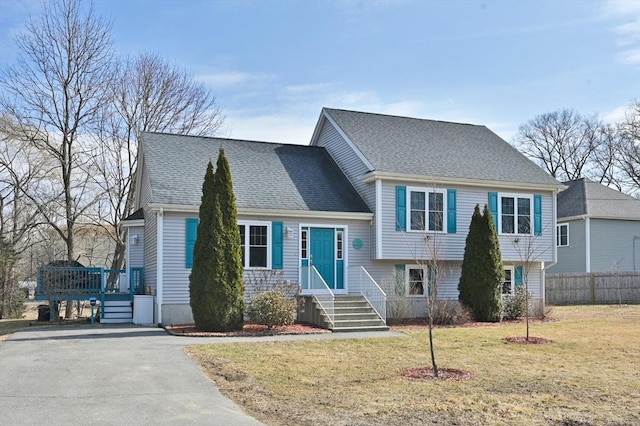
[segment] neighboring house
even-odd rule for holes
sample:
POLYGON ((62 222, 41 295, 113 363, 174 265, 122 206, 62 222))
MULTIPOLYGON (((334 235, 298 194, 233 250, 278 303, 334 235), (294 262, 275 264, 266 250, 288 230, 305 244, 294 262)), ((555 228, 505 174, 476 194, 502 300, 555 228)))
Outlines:
POLYGON ((341 294, 365 294, 380 316, 385 317, 386 304, 404 293, 411 306, 411 316, 424 316, 429 275, 417 262, 430 256, 425 245, 437 240, 442 266, 438 297, 458 300, 457 288, 468 229, 475 205, 489 205, 499 234, 503 259, 508 275, 504 293, 512 293, 525 275, 536 300, 544 301, 544 266, 555 261, 556 192, 563 186, 484 126, 418 119, 323 108, 309 146, 305 146, 151 133, 141 134, 136 186, 136 213, 122 224, 127 231, 127 265, 144 274, 144 283, 155 296, 155 323, 186 323, 193 321, 189 301, 189 282, 203 178, 208 160, 214 163, 222 146, 229 161, 237 203, 245 270, 281 270, 285 280, 300 283, 302 294, 316 294, 315 303, 337 304, 341 294), (525 240, 534 244, 531 266, 523 275, 523 248, 525 240), (394 278, 400 271, 404 284, 399 293, 394 278))
POLYGON ((557 199, 558 206, 556 240, 558 255, 557 264, 548 270, 549 273, 568 273, 640 271, 640 200, 634 198, 585 178, 577 180, 566 182, 567 188, 558 194, 557 199))

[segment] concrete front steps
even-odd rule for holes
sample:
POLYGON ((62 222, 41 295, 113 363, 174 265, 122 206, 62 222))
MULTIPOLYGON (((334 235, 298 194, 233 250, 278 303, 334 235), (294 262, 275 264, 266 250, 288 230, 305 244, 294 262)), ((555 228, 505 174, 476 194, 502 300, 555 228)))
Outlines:
POLYGON ((386 331, 390 329, 379 316, 363 296, 359 295, 335 295, 333 312, 334 316, 333 327, 325 314, 320 307, 316 307, 319 311, 320 316, 324 321, 325 327, 330 329, 334 332, 382 331, 386 331))
POLYGON ((123 297, 116 297, 116 295, 105 295, 105 299, 103 309, 104 316, 100 319, 100 323, 104 324, 133 323, 133 313, 132 304, 128 295, 127 296, 126 300, 120 300, 125 298, 123 297))

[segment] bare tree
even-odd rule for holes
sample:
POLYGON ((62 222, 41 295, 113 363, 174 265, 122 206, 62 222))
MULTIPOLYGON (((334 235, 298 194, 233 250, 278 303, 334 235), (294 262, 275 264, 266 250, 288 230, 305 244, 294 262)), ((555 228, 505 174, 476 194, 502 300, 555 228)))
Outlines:
POLYGON ((520 127, 516 140, 517 146, 523 153, 536 162, 553 177, 562 180, 574 180, 583 176, 588 170, 595 153, 603 142, 602 124, 598 116, 585 117, 573 110, 566 109, 539 115, 520 127))
MULTIPOLYGON (((108 225, 110 229, 117 230, 121 220, 132 212, 135 196, 135 180, 137 165, 137 143, 141 132, 170 132, 202 136, 212 136, 222 124, 223 118, 217 105, 215 95, 185 71, 168 63, 156 55, 142 55, 119 63, 113 88, 114 97, 112 114, 101 122, 95 133, 98 139, 96 156, 98 173, 94 177, 97 184, 109 195, 100 210, 101 223, 108 225)), ((116 245, 111 269, 120 269, 124 261, 124 242, 116 230, 113 235, 116 245)))
POLYGON ((640 100, 634 100, 627 111, 625 118, 618 126, 619 140, 618 144, 619 160, 619 166, 627 180, 627 183, 634 189, 632 195, 640 196, 640 100))
MULTIPOLYGON (((513 238, 512 243, 520 259, 520 264, 522 267, 522 282, 525 288, 526 300, 525 320, 526 326, 526 341, 529 341, 530 337, 529 319, 530 317, 530 299, 531 294, 529 290, 529 277, 533 267, 538 263, 540 258, 549 250, 549 246, 542 241, 540 237, 543 233, 542 231, 539 235, 535 234, 522 235, 513 238)), ((554 242, 555 245, 555 237, 554 242)))
POLYGON ((111 80, 113 54, 110 35, 110 26, 94 15, 92 7, 82 11, 80 0, 66 0, 60 2, 44 3, 42 13, 38 19, 32 18, 26 23, 26 32, 17 36, 16 42, 20 52, 16 65, 6 69, 1 77, 5 94, 0 101, 3 107, 21 129, 20 140, 31 144, 47 155, 48 163, 55 166, 59 178, 47 188, 40 187, 38 193, 26 194, 37 205, 39 212, 65 243, 68 260, 75 258, 74 227, 100 196, 87 185, 88 179, 84 168, 91 160, 91 153, 86 148, 84 139, 95 122, 100 119, 104 107, 110 99, 110 94, 104 84, 111 80))

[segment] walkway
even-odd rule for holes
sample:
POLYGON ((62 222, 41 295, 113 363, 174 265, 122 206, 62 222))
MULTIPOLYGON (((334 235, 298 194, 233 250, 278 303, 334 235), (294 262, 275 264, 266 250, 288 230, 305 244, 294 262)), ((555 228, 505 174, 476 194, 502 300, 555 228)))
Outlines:
POLYGON ((73 328, 36 328, 15 333, 11 338, 0 345, 0 425, 66 424, 117 425, 152 425, 172 424, 241 426, 262 424, 246 414, 236 405, 221 395, 213 383, 204 376, 196 365, 184 352, 184 346, 202 343, 222 343, 282 340, 352 338, 398 336, 392 332, 325 334, 301 336, 287 336, 228 338, 194 338, 169 336, 160 328, 128 326, 98 326, 73 328))

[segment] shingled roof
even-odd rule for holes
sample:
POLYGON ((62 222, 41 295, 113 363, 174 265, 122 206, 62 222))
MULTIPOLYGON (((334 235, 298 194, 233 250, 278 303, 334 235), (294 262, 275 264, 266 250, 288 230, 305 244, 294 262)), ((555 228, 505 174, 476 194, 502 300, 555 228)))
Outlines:
POLYGON ((386 115, 324 108, 324 112, 332 119, 369 162, 375 171, 382 172, 446 178, 457 178, 560 187, 559 183, 508 143, 484 126, 386 115))
POLYGON ((634 198, 586 178, 581 179, 565 182, 567 188, 559 193, 557 197, 557 215, 558 219, 568 217, 585 216, 597 218, 640 220, 640 200, 634 198))
POLYGON ((369 209, 324 148, 217 138, 198 137, 158 133, 142 133, 140 143, 151 186, 151 203, 200 206, 202 191, 202 184, 209 159, 215 165, 220 147, 224 148, 230 167, 238 208, 370 213, 369 209))

